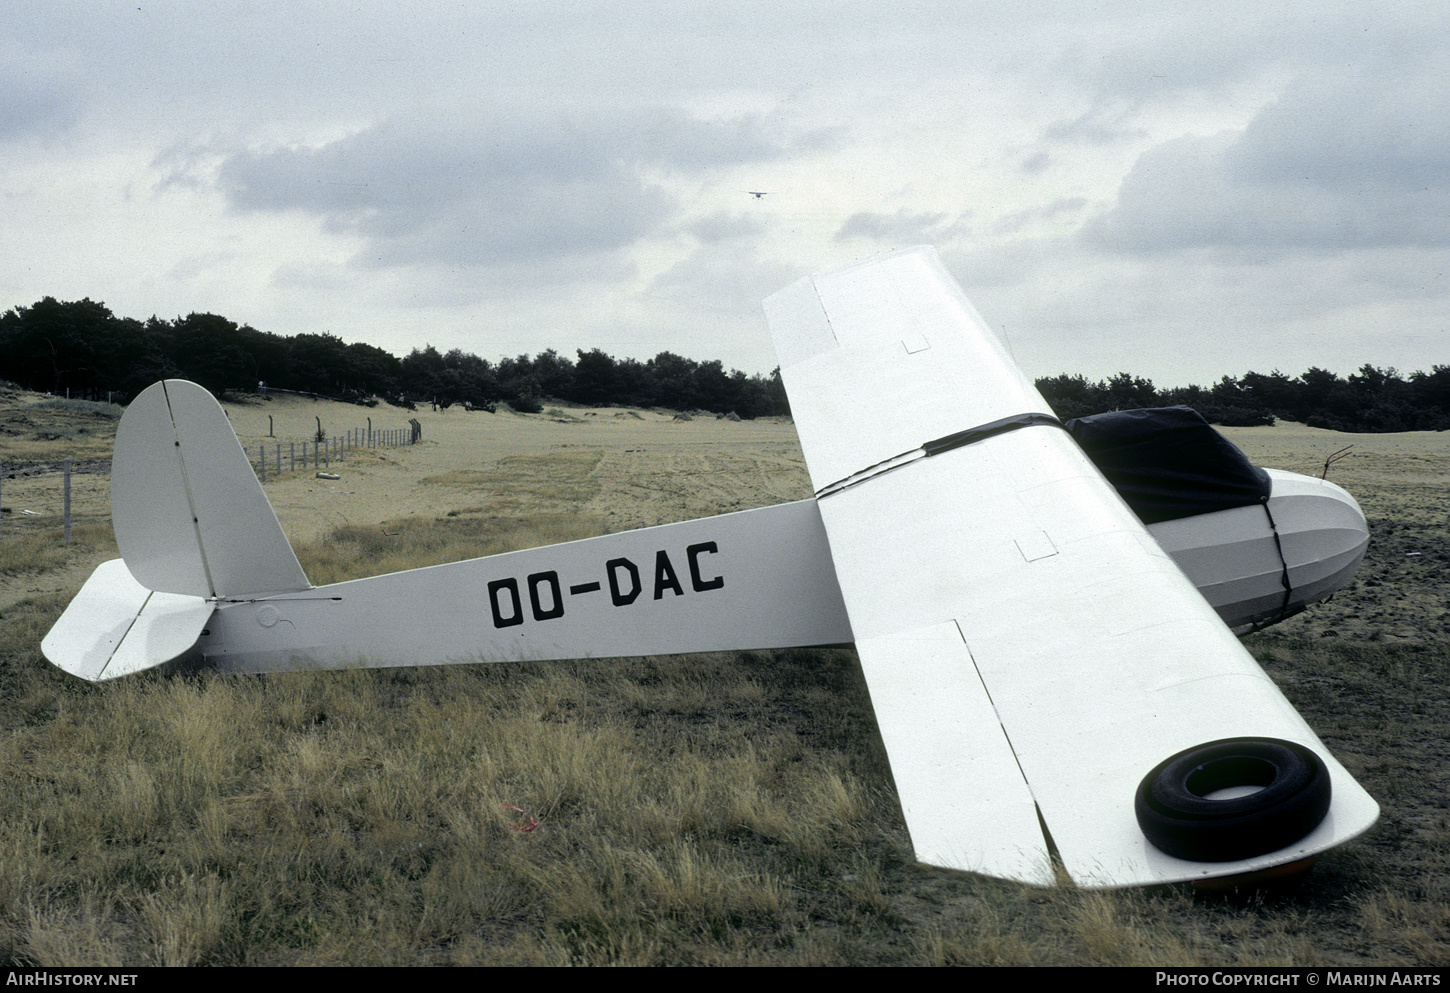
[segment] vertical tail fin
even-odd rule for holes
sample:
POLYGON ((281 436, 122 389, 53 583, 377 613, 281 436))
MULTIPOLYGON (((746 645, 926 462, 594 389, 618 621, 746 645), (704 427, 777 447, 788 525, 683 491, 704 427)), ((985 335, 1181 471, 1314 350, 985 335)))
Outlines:
POLYGON ((223 410, 207 390, 186 380, 166 380, 148 387, 131 403, 118 426, 112 468, 112 518, 118 546, 133 578, 149 590, 203 597, 243 597, 305 590, 311 587, 223 410))

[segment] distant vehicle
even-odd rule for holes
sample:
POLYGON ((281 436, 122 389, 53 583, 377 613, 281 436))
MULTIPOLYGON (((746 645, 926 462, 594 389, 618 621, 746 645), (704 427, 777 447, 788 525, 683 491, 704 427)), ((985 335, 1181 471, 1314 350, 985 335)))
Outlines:
POLYGON ((816 496, 794 503, 312 588, 222 410, 202 387, 176 379, 152 385, 130 406, 117 430, 112 479, 113 521, 122 558, 100 565, 41 645, 54 664, 84 679, 105 680, 179 659, 231 672, 613 657, 855 643, 918 859, 931 864, 1048 886, 1064 873, 1079 885, 1109 887, 1235 878, 1302 862, 1367 830, 1379 809, 1276 689, 1226 625, 1261 627, 1330 594, 1354 572, 1368 536, 1362 513, 1349 494, 1324 480, 1255 469, 1189 412, 1075 426, 1076 443, 929 249, 907 249, 807 278, 766 300, 766 310, 816 496), (1224 471, 1206 469, 1199 445, 1219 449, 1224 471), (1139 515, 1092 463, 1090 448, 1139 515), (1132 456, 1152 435, 1158 454, 1132 456))
POLYGON ((758 199, 760 199, 767 195, 769 195, 769 191, 746 191, 750 195, 758 199))

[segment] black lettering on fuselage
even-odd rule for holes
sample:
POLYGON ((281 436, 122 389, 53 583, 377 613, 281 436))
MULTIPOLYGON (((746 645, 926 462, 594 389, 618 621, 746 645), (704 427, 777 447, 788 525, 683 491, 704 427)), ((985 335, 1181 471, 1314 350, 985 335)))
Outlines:
POLYGON ((625 606, 633 603, 640 593, 642 588, 637 567, 627 558, 610 559, 606 564, 612 601, 615 606, 625 606), (619 583, 619 570, 622 568, 627 570, 632 588, 627 592, 621 591, 619 583))
POLYGON ((692 587, 695 592, 701 592, 722 588, 724 584, 723 576, 717 576, 710 580, 703 580, 701 576, 699 557, 702 553, 716 554, 718 550, 716 542, 712 541, 695 544, 687 547, 687 551, 692 587))
POLYGON ((656 557, 655 581, 653 599, 658 600, 662 599, 665 589, 671 589, 676 596, 683 595, 684 591, 665 550, 659 550, 656 557))
POLYGON ((488 582, 488 593, 495 627, 500 628, 522 624, 524 620, 518 586, 516 580, 511 578, 488 582), (508 617, 503 614, 499 600, 499 593, 505 589, 508 593, 512 613, 508 617))
POLYGON ((552 571, 529 575, 527 580, 532 611, 534 620, 541 621, 561 617, 564 612, 561 588, 557 573, 552 571), (540 585, 548 585, 553 605, 547 610, 542 609, 539 595, 540 585))
MULTIPOLYGON (((535 622, 561 618, 565 614, 564 593, 566 587, 556 570, 529 574, 525 579, 531 616, 535 622)), ((495 629, 523 625, 525 618, 519 581, 515 577, 490 581, 487 586, 490 609, 495 629)), ((611 601, 615 607, 629 606, 637 601, 643 590, 639 567, 627 557, 607 560, 605 566, 611 601)), ((702 574, 701 556, 718 554, 717 542, 711 541, 687 546, 686 551, 692 591, 704 592, 723 588, 726 583, 722 574, 707 579, 702 574)), ((654 575, 653 600, 662 600, 667 589, 679 598, 686 592, 667 550, 656 551, 654 575)), ((600 591, 603 585, 596 581, 566 585, 570 596, 600 591)))

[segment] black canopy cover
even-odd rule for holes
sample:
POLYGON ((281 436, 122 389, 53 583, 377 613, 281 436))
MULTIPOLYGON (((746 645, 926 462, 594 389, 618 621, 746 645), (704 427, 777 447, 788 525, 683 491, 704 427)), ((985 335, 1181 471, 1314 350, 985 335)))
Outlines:
POLYGON ((1212 428, 1202 416, 1187 406, 1117 411, 1068 420, 1063 424, 1145 525, 1263 502, 1270 496, 1271 479, 1263 469, 1253 466, 1235 445, 1212 428))

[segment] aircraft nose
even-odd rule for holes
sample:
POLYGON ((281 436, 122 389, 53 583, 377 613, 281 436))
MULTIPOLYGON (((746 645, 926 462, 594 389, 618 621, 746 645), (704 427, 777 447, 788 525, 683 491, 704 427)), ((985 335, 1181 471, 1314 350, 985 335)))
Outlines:
POLYGON ((1318 482, 1326 497, 1332 497, 1349 506, 1357 514, 1360 521, 1365 522, 1365 517, 1361 508, 1357 501, 1350 493, 1331 481, 1320 479, 1318 482))
POLYGON ((1364 556, 1368 541, 1368 524, 1361 507, 1349 493, 1332 482, 1291 473, 1271 471, 1273 491, 1269 506, 1279 538, 1296 604, 1305 604, 1324 598, 1348 582, 1364 556))

